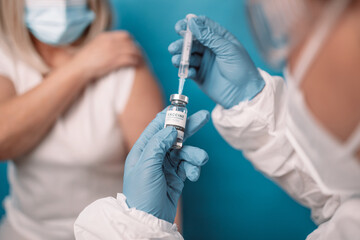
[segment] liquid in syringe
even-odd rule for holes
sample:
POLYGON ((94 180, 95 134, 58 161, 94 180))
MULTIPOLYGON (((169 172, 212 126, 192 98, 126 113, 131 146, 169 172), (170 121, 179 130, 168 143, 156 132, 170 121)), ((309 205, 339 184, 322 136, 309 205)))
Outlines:
POLYGON ((185 82, 185 81, 188 76, 190 61, 193 38, 193 37, 192 33, 189 28, 189 23, 190 19, 196 17, 196 15, 192 14, 188 14, 186 17, 187 21, 187 25, 186 30, 184 33, 184 39, 182 51, 181 58, 178 75, 179 79, 179 85, 178 94, 182 94, 185 82))

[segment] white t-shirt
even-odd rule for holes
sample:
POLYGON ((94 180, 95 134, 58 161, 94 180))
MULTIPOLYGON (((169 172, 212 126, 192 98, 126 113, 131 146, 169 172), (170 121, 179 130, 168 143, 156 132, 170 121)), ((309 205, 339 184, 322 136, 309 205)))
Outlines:
MULTIPOLYGON (((41 239, 62 240, 74 239, 73 230, 74 221, 83 208, 95 200, 103 197, 112 196, 122 191, 123 172, 126 155, 122 133, 117 121, 117 116, 123 112, 129 97, 133 84, 135 72, 134 68, 124 68, 106 76, 99 80, 87 86, 81 95, 63 115, 59 117, 53 127, 44 139, 33 151, 14 162, 9 162, 8 175, 11 189, 10 194, 4 201, 6 216, 0 228, 0 240, 16 239, 37 240, 41 239)), ((41 83, 42 77, 40 73, 27 65, 11 57, 0 48, 0 74, 9 78, 13 83, 18 95, 23 94, 41 83)))

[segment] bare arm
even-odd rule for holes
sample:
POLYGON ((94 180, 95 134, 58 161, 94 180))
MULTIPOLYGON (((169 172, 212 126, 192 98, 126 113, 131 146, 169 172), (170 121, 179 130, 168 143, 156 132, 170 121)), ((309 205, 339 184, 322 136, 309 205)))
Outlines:
POLYGON ((164 106, 163 104, 162 95, 158 84, 148 67, 144 63, 136 69, 134 84, 127 104, 122 114, 118 117, 120 125, 124 134, 126 143, 127 150, 130 151, 132 147, 143 131, 146 127, 156 115, 156 114, 162 110, 164 106))
POLYGON ((56 70, 44 79, 42 83, 30 91, 20 96, 16 96, 15 90, 10 80, 3 77, 0 77, 0 113, 0 159, 3 160, 10 158, 15 158, 29 151, 38 144, 58 117, 71 103, 87 83, 81 73, 67 65, 56 70))

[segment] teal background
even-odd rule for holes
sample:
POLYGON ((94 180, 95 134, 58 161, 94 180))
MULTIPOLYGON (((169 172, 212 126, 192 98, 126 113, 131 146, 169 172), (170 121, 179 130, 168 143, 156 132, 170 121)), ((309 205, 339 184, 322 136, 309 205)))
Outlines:
MULTIPOLYGON (((290 198, 278 187, 255 170, 239 151, 233 149, 218 135, 211 122, 187 143, 206 149, 210 157, 210 161, 202 170, 202 176, 197 183, 187 182, 185 188, 183 196, 183 230, 185 239, 262 239, 291 240, 304 239, 315 227, 310 218, 310 212, 296 203, 290 198)), ((112 0, 114 8, 118 15, 115 27, 130 31, 142 46, 147 54, 154 70, 163 88, 166 99, 173 93, 177 92, 177 70, 171 64, 171 57, 167 50, 168 44, 179 38, 174 31, 174 24, 188 13, 208 16, 220 23, 237 36, 248 50, 251 56, 258 66, 271 72, 261 60, 247 24, 243 0, 184 0, 180 1, 172 0, 112 0)), ((185 86, 185 94, 191 98, 188 107, 190 113, 203 109, 212 110, 214 106, 210 99, 201 92, 193 82, 188 81, 185 86)), ((8 191, 5 173, 6 164, 2 163, 0 167, 0 198, 4 197, 8 191)), ((4 211, 0 209, 0 215, 4 211)))

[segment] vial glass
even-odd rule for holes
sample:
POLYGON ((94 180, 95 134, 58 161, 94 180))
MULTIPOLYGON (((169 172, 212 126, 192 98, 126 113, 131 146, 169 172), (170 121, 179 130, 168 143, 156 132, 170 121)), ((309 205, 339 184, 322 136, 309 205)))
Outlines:
POLYGON ((187 96, 178 94, 173 94, 170 98, 171 104, 167 109, 165 121, 165 127, 171 126, 176 128, 178 134, 176 142, 173 146, 172 148, 177 149, 181 149, 183 145, 184 135, 185 130, 186 126, 187 116, 188 111, 186 107, 186 104, 187 106, 189 100, 187 96))

